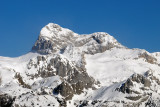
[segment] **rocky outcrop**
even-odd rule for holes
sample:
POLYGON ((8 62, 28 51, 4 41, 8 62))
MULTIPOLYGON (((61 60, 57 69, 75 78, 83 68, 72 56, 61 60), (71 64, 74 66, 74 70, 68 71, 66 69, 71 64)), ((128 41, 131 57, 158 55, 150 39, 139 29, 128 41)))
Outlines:
POLYGON ((65 96, 65 100, 71 100, 74 94, 75 94, 72 87, 66 82, 62 82, 59 86, 54 89, 53 92, 55 94, 61 94, 64 98, 65 96))
POLYGON ((139 58, 143 58, 147 61, 146 62, 153 64, 157 64, 157 59, 154 57, 150 55, 146 52, 145 52, 141 54, 140 53, 139 58))
POLYGON ((59 93, 63 96, 66 97, 67 100, 73 98, 71 97, 75 94, 80 94, 82 93, 84 88, 89 89, 87 88, 92 88, 93 86, 94 83, 95 85, 95 80, 91 77, 89 76, 85 70, 85 68, 79 68, 71 65, 69 61, 66 61, 66 63, 61 62, 61 58, 60 57, 56 57, 54 61, 54 66, 56 70, 56 75, 58 75, 62 77, 63 77, 66 82, 64 82, 56 88, 56 90, 59 89, 59 93))
POLYGON ((31 89, 31 86, 27 84, 23 81, 22 76, 21 77, 20 73, 16 73, 15 77, 18 81, 20 85, 21 85, 25 88, 31 89))
POLYGON ((12 107, 13 101, 14 103, 15 98, 13 98, 10 96, 6 94, 0 94, 0 107, 12 107))
POLYGON ((151 85, 151 84, 150 80, 145 77, 142 75, 138 74, 134 74, 133 76, 132 74, 131 80, 136 82, 139 83, 143 84, 145 88, 146 87, 150 87, 151 85))
POLYGON ((158 107, 158 103, 157 105, 154 100, 153 100, 151 96, 145 104, 145 107, 158 107))
POLYGON ((37 73, 36 71, 34 75, 27 75, 29 76, 33 79, 39 77, 45 78, 57 75, 61 77, 63 82, 52 91, 57 94, 61 94, 66 100, 70 100, 73 96, 75 94, 81 94, 83 91, 83 89, 94 88, 94 84, 95 86, 98 82, 96 84, 96 82, 93 78, 88 75, 85 68, 76 66, 73 62, 69 61, 68 60, 68 59, 61 57, 63 56, 57 55, 53 55, 53 57, 43 56, 38 56, 36 59, 30 60, 29 64, 28 62, 28 67, 32 72, 32 69, 37 69, 37 73))
POLYGON ((92 54, 92 55, 97 53, 101 53, 107 50, 109 50, 115 47, 120 48, 124 47, 117 41, 108 34, 107 33, 99 32, 97 33, 90 34, 90 39, 86 40, 89 41, 89 42, 87 42, 83 45, 88 47, 85 47, 88 49, 83 51, 87 54, 92 54), (105 39, 108 39, 108 38, 112 41, 108 41, 105 39), (90 42, 93 41, 95 41, 91 44, 90 42))
POLYGON ((55 51, 53 47, 54 47, 53 41, 52 43, 50 40, 46 40, 42 37, 39 37, 37 41, 33 47, 32 46, 32 51, 36 51, 40 53, 47 54, 45 53, 50 53, 50 51, 51 49, 54 53, 56 50, 55 51))
POLYGON ((146 71, 144 75, 149 78, 153 81, 154 81, 159 85, 160 85, 160 81, 154 74, 153 76, 153 71, 152 70, 148 70, 147 73, 146 71))
POLYGON ((137 94, 138 93, 140 92, 136 92, 132 90, 133 84, 133 82, 135 82, 139 84, 143 84, 145 88, 146 87, 150 87, 151 85, 151 81, 142 75, 138 74, 134 74, 129 78, 128 78, 126 82, 122 84, 122 86, 118 89, 116 89, 123 93, 126 93, 131 94, 132 92, 137 94))

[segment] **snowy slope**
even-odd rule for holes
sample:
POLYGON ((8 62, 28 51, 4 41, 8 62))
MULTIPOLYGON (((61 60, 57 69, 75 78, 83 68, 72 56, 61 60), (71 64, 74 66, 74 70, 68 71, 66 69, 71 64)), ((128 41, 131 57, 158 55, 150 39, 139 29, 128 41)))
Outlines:
POLYGON ((143 74, 147 71, 151 69, 154 71, 160 71, 160 67, 157 65, 146 62, 144 58, 138 58, 140 54, 146 52, 145 50, 135 49, 120 49, 114 48, 109 51, 105 51, 104 53, 99 53, 95 55, 86 55, 86 63, 87 61, 86 67, 89 74, 90 75, 96 79, 98 79, 102 84, 103 85, 109 85, 113 83, 111 82, 117 82, 122 81, 126 79, 134 73, 143 74))

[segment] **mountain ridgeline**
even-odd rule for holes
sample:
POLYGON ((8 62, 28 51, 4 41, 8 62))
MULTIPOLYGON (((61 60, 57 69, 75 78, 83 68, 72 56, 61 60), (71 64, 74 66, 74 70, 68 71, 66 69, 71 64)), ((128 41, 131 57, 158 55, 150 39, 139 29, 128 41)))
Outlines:
POLYGON ((31 52, 16 58, 0 57, 0 107, 45 107, 49 106, 62 107, 115 107, 160 107, 160 102, 160 56, 160 52, 150 53, 142 49, 130 49, 122 45, 112 36, 104 32, 98 32, 90 34, 78 34, 68 29, 53 23, 50 23, 42 28, 42 29, 37 40, 33 46, 31 52))

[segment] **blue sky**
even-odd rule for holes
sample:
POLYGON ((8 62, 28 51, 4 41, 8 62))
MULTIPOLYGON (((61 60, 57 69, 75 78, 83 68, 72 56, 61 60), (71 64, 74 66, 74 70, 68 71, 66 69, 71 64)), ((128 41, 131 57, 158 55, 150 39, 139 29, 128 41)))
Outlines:
POLYGON ((0 56, 7 56, 14 57, 22 55, 30 51, 37 38, 42 27, 51 22, 53 22, 70 29, 77 33, 82 34, 86 34, 96 32, 106 32, 110 34, 116 38, 119 42, 126 46, 130 48, 138 48, 145 49, 150 52, 160 51, 160 5, 160 0, 78 0, 18 0, 1 0, 0 5, 0 56))

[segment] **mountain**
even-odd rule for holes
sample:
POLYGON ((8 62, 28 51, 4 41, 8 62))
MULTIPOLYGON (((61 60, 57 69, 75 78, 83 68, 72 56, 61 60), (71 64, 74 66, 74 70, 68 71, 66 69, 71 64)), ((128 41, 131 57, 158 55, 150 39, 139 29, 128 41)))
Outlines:
POLYGON ((160 105, 160 60, 160 52, 150 53, 145 50, 139 49, 130 49, 122 45, 112 36, 104 32, 98 32, 90 34, 86 34, 80 35, 66 28, 63 28, 57 24, 50 23, 44 27, 43 27, 37 40, 33 46, 30 52, 22 56, 14 58, 4 57, 0 57, 0 106, 3 107, 42 107, 52 106, 59 107, 81 107, 85 106, 90 107, 145 107, 159 107, 160 105))

